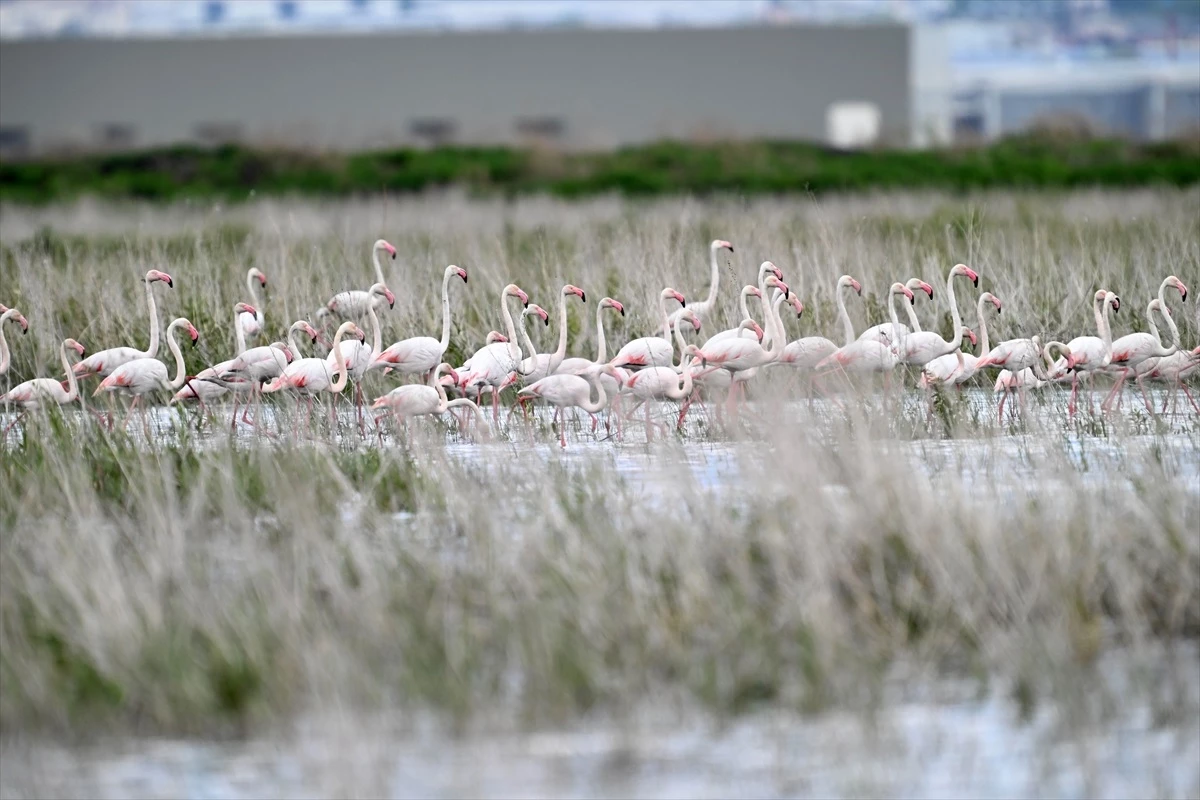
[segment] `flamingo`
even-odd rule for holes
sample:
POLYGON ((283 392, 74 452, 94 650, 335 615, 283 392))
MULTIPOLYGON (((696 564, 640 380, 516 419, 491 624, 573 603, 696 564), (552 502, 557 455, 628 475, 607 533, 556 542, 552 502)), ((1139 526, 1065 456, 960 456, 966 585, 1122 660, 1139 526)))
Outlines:
POLYGON ((980 360, 989 354, 989 338, 986 323, 985 308, 990 302, 995 308, 997 313, 1001 313, 1002 307, 1001 301, 990 292, 984 292, 980 296, 976 306, 979 329, 980 356, 958 351, 952 354, 946 354, 934 359, 924 366, 922 377, 922 386, 929 387, 940 384, 949 384, 961 386, 977 372, 980 360))
MULTIPOLYGON (((186 329, 194 347, 199 337, 198 331, 188 319, 181 317, 172 321, 167 330, 168 347, 175 360, 176 374, 175 379, 169 379, 167 365, 155 358, 145 357, 131 360, 114 369, 98 386, 92 396, 104 393, 115 392, 133 395, 134 399, 125 417, 125 426, 133 409, 138 407, 142 397, 152 392, 168 390, 173 392, 181 387, 187 379, 183 355, 175 339, 175 330, 186 329)), ((143 413, 143 427, 146 419, 143 413)))
POLYGON ((529 336, 526 324, 527 317, 536 317, 542 321, 545 326, 549 327, 549 314, 545 309, 534 303, 530 303, 522 312, 519 319, 518 335, 523 352, 527 351, 531 354, 522 360, 517 370, 519 375, 524 375, 526 370, 533 370, 537 357, 536 347, 529 336))
MULTIPOLYGON (((345 321, 338 329, 334 337, 332 350, 334 363, 332 372, 329 363, 325 358, 314 357, 297 359, 287 366, 280 376, 265 384, 262 389, 265 394, 290 389, 305 397, 307 406, 306 428, 311 421, 312 397, 327 391, 337 395, 345 388, 349 374, 344 354, 340 346, 344 336, 349 335, 361 340, 366 336, 352 321, 345 321)), ((336 424, 336 418, 331 405, 331 424, 336 424)))
MULTIPOLYGON (((81 357, 84 353, 84 347, 74 339, 68 338, 61 343, 60 350, 61 361, 67 380, 63 382, 48 378, 31 379, 19 384, 0 397, 0 404, 7 405, 11 404, 20 406, 23 410, 4 430, 0 440, 6 438, 8 433, 29 411, 50 402, 61 406, 75 401, 79 395, 77 378, 68 360, 67 349, 74 349, 81 357)), ((3 313, 8 314, 10 310, 3 313)))
MULTIPOLYGON (((877 339, 864 339, 860 338, 838 349, 820 361, 815 368, 818 372, 825 372, 839 368, 844 372, 857 374, 890 373, 899 362, 898 358, 894 350, 877 339)), ((898 324, 898 318, 895 307, 895 297, 904 296, 911 303, 914 299, 913 291, 899 282, 891 284, 890 293, 889 311, 893 324, 898 324)))
MULTIPOLYGON (((708 338, 701 347, 705 347, 723 339, 742 335, 748 333, 761 340, 761 334, 755 332, 756 326, 758 332, 763 330, 755 323, 754 327, 748 327, 744 328, 740 325, 733 328, 717 332, 708 338)), ((762 292, 759 287, 752 285, 746 285, 740 293, 739 300, 741 319, 754 322, 753 318, 748 308, 748 297, 762 298, 762 292)))
POLYGON ((1180 293, 1183 303, 1187 298, 1187 287, 1174 274, 1163 281, 1156 298, 1149 304, 1147 312, 1151 333, 1137 332, 1113 340, 1109 369, 1118 373, 1118 378, 1103 405, 1106 409, 1115 397, 1119 397, 1122 384, 1132 370, 1148 410, 1153 413, 1143 382, 1144 373, 1149 370, 1138 370, 1141 366, 1150 360, 1171 356, 1181 349, 1177 328, 1172 324, 1173 344, 1169 347, 1164 347, 1157 327, 1154 322, 1154 311, 1159 310, 1167 319, 1170 313, 1165 301, 1166 288, 1174 288, 1180 293))
MULTIPOLYGON (((780 357, 775 364, 810 370, 839 348, 834 342, 824 337, 814 336, 798 339, 786 345, 780 357)), ((842 275, 836 285, 835 294, 838 309, 844 332, 844 346, 849 346, 855 339, 852 324, 847 311, 842 293, 843 289, 850 288, 861 296, 861 284, 850 275, 842 275)))
POLYGON ((522 362, 518 371, 526 383, 535 382, 556 372, 565 358, 567 338, 567 296, 577 296, 586 303, 585 291, 576 286, 568 284, 561 289, 559 308, 559 336, 556 351, 546 354, 535 354, 522 362))
MULTIPOLYGON (((1080 373, 1090 375, 1107 367, 1110 361, 1112 344, 1109 310, 1116 314, 1120 307, 1120 300, 1115 294, 1102 289, 1095 292, 1093 299, 1093 310, 1099 336, 1086 336, 1076 337, 1067 343, 1069 354, 1055 362, 1050 378, 1059 379, 1071 374, 1072 390, 1069 402, 1069 417, 1074 418, 1080 373)), ((1089 386, 1089 409, 1092 403, 1092 391, 1089 386)))
MULTIPOLYGON (((904 306, 911 328, 901 323, 886 322, 865 329, 859 337, 861 339, 877 339, 888 345, 894 344, 897 340, 914 332, 921 332, 922 328, 912 303, 904 306)), ((918 278, 912 278, 905 283, 906 287, 915 292, 919 290, 925 292, 932 302, 934 294, 934 288, 929 284, 918 278)))
MULTIPOLYGON (((596 308, 597 354, 595 361, 580 357, 566 358, 559 366, 555 374, 579 374, 597 364, 607 363, 607 345, 603 319, 604 309, 612 309, 625 316, 623 304, 610 297, 603 297, 596 308)), ((618 426, 620 426, 619 406, 620 390, 631 373, 627 370, 615 368, 616 376, 601 371, 598 376, 609 402, 617 412, 618 426)), ((607 413, 606 415, 606 432, 609 425, 607 413)))
MULTIPOLYGON (((174 394, 168 404, 173 404, 195 398, 203 405, 228 392, 228 385, 211 380, 223 374, 233 362, 233 358, 214 365, 199 372, 174 394)), ((233 325, 235 341, 235 358, 241 356, 246 351, 244 318, 254 319, 257 310, 249 304, 239 302, 234 307, 233 325)), ((236 406, 234 412, 236 420, 236 406)))
MULTIPOLYGON (((651 440, 650 400, 686 401, 692 395, 693 381, 691 365, 699 350, 695 345, 686 345, 677 325, 674 331, 675 340, 680 349, 680 361, 678 366, 658 366, 648 367, 631 374, 625 384, 625 389, 639 401, 630 414, 640 405, 644 405, 647 441, 651 440)), ((680 318, 692 320, 694 328, 699 326, 699 319, 689 312, 680 318)), ((687 409, 682 407, 676 427, 682 426, 687 409)))
POLYGON ((173 279, 166 273, 151 268, 143 278, 149 311, 150 323, 149 345, 144 351, 131 347, 118 347, 100 351, 75 364, 74 369, 76 375, 82 377, 93 375, 106 377, 123 364, 139 359, 154 359, 157 355, 159 343, 159 329, 157 308, 151 286, 157 282, 164 282, 169 288, 173 288, 173 279))
POLYGON ((3 330, 5 322, 12 321, 20 325, 23 335, 27 334, 28 328, 28 322, 19 310, 0 305, 0 376, 7 374, 11 364, 9 348, 3 330))
POLYGON ((956 333, 956 337, 949 341, 943 340, 939 333, 928 331, 916 331, 900 335, 894 346, 902 363, 914 366, 922 367, 941 355, 951 354, 960 349, 964 332, 975 342, 975 334, 963 326, 954 291, 954 277, 966 277, 977 287, 979 278, 978 274, 965 264, 957 264, 949 272, 946 283, 948 298, 952 314, 952 330, 956 333))
MULTIPOLYGON (((1200 407, 1183 381, 1200 370, 1200 346, 1190 351, 1180 351, 1171 356, 1159 359, 1155 366, 1145 377, 1151 380, 1167 382, 1172 385, 1171 399, 1177 399, 1177 390, 1182 389, 1196 412, 1200 415, 1200 407)), ((1168 398, 1164 397, 1162 412, 1167 412, 1168 398)), ((1175 325, 1169 315, 1165 315, 1170 326, 1175 330, 1175 325)))
POLYGON ((515 376, 522 360, 522 352, 517 340, 515 325, 506 299, 510 297, 517 297, 525 307, 529 305, 528 295, 516 285, 510 283, 502 289, 500 297, 500 309, 505 322, 507 341, 489 344, 477 351, 457 371, 459 387, 464 390, 474 387, 481 392, 483 386, 491 386, 493 390, 493 422, 498 425, 499 391, 516 380, 515 376))
MULTIPOLYGON (((356 320, 366 316, 369 305, 380 311, 385 300, 383 296, 360 290, 351 290, 338 293, 329 300, 325 307, 318 312, 318 317, 329 315, 343 319, 351 318, 356 320)), ((372 245, 372 261, 376 278, 376 284, 386 284, 379 258, 380 251, 387 252, 394 261, 396 257, 396 248, 383 239, 379 239, 372 245)))
POLYGON ((1031 340, 1041 360, 1016 372, 1006 369, 1001 371, 993 387, 993 392, 1001 394, 998 411, 998 422, 1003 423, 1003 406, 1008 395, 1012 392, 1017 392, 1022 408, 1025 408, 1025 392, 1032 388, 1041 388, 1051 382, 1047 374, 1053 369, 1054 361, 1050 354, 1051 350, 1057 348, 1061 358, 1069 357, 1070 351, 1066 344, 1056 341, 1049 342, 1042 348, 1039 343, 1039 337, 1035 336, 1031 340))
MULTIPOLYGON (((518 395, 521 399, 538 398, 543 399, 556 406, 556 418, 564 408, 580 408, 592 416, 594 433, 596 426, 595 414, 607 407, 608 395, 599 381, 599 374, 605 374, 614 380, 620 380, 616 369, 611 364, 599 363, 591 366, 579 374, 553 374, 538 380, 519 390, 518 395)), ((559 424, 560 447, 566 448, 565 426, 559 424)))
MULTIPOLYGON (((372 409, 385 410, 393 415, 404 419, 407 426, 407 417, 423 415, 443 415, 452 408, 463 406, 470 408, 475 415, 481 429, 486 435, 489 430, 481 408, 472 400, 464 398, 448 400, 444 387, 440 379, 443 372, 448 372, 454 384, 459 378, 449 363, 442 362, 434 367, 429 384, 411 384, 399 386, 379 397, 372 403, 372 409)), ((376 416, 376 426, 384 415, 376 416)))
MULTIPOLYGON (((686 309, 686 302, 684 296, 672 288, 664 288, 659 296, 659 307, 663 324, 662 335, 642 337, 631 341, 621 348, 610 363, 615 367, 635 370, 649 367, 670 366, 673 361, 673 351, 670 338, 673 327, 666 309, 666 301, 673 298, 686 309)), ((693 315, 691 319, 696 330, 700 329, 700 319, 693 315)))
POLYGON ((251 312, 244 312, 237 318, 243 336, 248 339, 253 338, 262 332, 265 326, 265 322, 262 310, 262 300, 256 287, 256 282, 265 291, 267 284, 267 278, 261 271, 253 267, 248 270, 246 281, 247 289, 252 301, 251 306, 255 309, 251 312))
MULTIPOLYGON (((1160 311, 1165 316, 1170 313, 1157 297, 1150 301, 1147 310, 1150 332, 1138 332, 1121 337, 1113 342, 1109 370, 1116 372, 1118 376, 1109 394, 1101 405, 1107 411, 1116 397, 1119 409, 1121 388, 1128 374, 1150 358, 1160 358, 1172 356, 1180 350, 1177 328, 1174 333, 1174 340, 1168 348, 1163 346, 1158 328, 1153 319, 1154 311, 1160 311)), ((1135 374, 1135 380, 1141 392, 1148 411, 1153 414, 1153 409, 1143 383, 1144 374, 1135 374)))
MULTIPOLYGON (((361 434, 364 430, 364 423, 362 413, 363 394, 362 389, 362 381, 375 356, 381 352, 382 344, 381 328, 376 310, 377 300, 379 304, 386 303, 389 309, 394 307, 395 297, 384 283, 375 283, 366 293, 370 300, 366 305, 366 313, 372 330, 372 341, 371 346, 355 339, 340 342, 341 357, 346 361, 349 374, 355 383, 354 401, 361 434)), ((336 368, 335 358, 332 352, 325 358, 331 368, 336 368)))
MULTIPOLYGON (((712 313, 715 306, 719 286, 720 270, 718 255, 723 249, 732 255, 734 248, 730 242, 723 240, 713 240, 710 245, 710 266, 711 270, 709 291, 705 300, 695 302, 692 307, 693 312, 703 321, 704 317, 712 313)), ((682 308, 675 311, 668 319, 668 325, 673 329, 681 314, 682 308)))
POLYGON ((465 284, 468 280, 467 270, 455 265, 449 265, 444 271, 442 286, 442 330, 440 340, 429 336, 413 337, 396 342, 381 352, 377 353, 371 363, 371 368, 388 367, 402 374, 430 374, 441 361, 448 347, 451 324, 449 289, 451 278, 460 277, 465 284))

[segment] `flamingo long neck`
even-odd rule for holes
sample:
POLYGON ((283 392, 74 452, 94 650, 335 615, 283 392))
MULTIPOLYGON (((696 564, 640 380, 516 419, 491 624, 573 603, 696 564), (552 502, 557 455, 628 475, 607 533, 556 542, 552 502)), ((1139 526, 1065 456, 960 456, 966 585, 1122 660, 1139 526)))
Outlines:
POLYGON ((680 329, 683 320, 681 319, 679 324, 676 325, 673 333, 675 345, 678 347, 680 360, 679 365, 676 369, 684 369, 684 352, 687 346, 685 341, 682 336, 680 329))
POLYGON ((559 315, 559 335, 557 347, 552 356, 552 363, 556 362, 561 363, 565 356, 568 332, 567 329, 567 295, 560 292, 559 315))
MULTIPOLYGON (((487 426, 486 418, 482 410, 475 401, 467 398, 458 398, 444 403, 444 407, 441 413, 452 408, 465 406, 471 409, 480 425, 487 426)), ((443 399, 445 397, 443 389, 443 399)))
POLYGON ((961 343, 962 333, 962 322, 960 313, 957 305, 954 287, 954 274, 952 271, 947 279, 947 294, 951 308, 952 316, 953 331, 957 336, 953 348, 958 349, 961 343))
POLYGON ((845 341, 845 347, 853 343, 855 339, 853 327, 844 300, 843 288, 849 288, 844 286, 839 282, 836 292, 836 301, 844 331, 845 341))
POLYGON ((579 403, 578 407, 590 414, 596 413, 604 409, 607 404, 607 395, 600 385, 598 375, 588 374, 582 375, 589 385, 589 396, 587 401, 579 403))
POLYGON ((1100 321, 1101 323, 1101 337, 1104 347, 1106 353, 1111 354, 1112 342, 1112 337, 1110 323, 1110 304, 1106 297, 1102 302, 1103 307, 1100 321))
POLYGON ((382 349, 381 329, 377 314, 374 308, 374 302, 368 303, 368 315, 372 330, 372 354, 379 354, 382 349))
POLYGON ((449 284, 451 279, 455 273, 453 270, 447 270, 444 276, 442 290, 442 330, 440 342, 440 349, 443 354, 448 348, 451 324, 449 294, 449 284))
POLYGON ((233 325, 235 336, 235 358, 241 356, 246 349, 246 345, 244 333, 240 320, 240 312, 234 311, 233 325))
POLYGON ((149 311, 150 323, 150 331, 148 348, 145 352, 145 357, 152 358, 156 358, 159 346, 159 321, 156 303, 153 293, 151 281, 147 280, 144 283, 149 311))
POLYGON ((989 337, 986 325, 985 312, 986 299, 981 295, 977 303, 977 317, 979 328, 979 357, 981 358, 987 355, 990 349, 989 337))
POLYGON ((767 329, 764 333, 764 339, 766 343, 765 349, 767 358, 765 363, 777 360, 782 351, 783 343, 786 337, 780 312, 780 308, 785 299, 782 291, 777 291, 773 301, 770 306, 770 312, 766 319, 767 329))
POLYGON ((301 358, 301 352, 295 338, 296 331, 303 328, 303 324, 295 324, 289 329, 288 336, 288 345, 294 360, 301 358))
POLYGON ((4 333, 4 323, 16 314, 15 309, 10 309, 0 316, 0 375, 6 374, 10 365, 10 353, 4 333))
MULTIPOLYGON (((1182 350, 1179 330, 1168 308, 1164 305, 1160 305, 1159 310, 1167 324, 1171 333, 1174 350, 1177 351, 1182 350)), ((1161 344, 1161 339, 1155 326, 1153 320, 1153 315, 1150 315, 1150 321, 1151 327, 1161 344)))
POLYGON ((719 284, 720 270, 717 255, 719 248, 710 248, 710 285, 708 294, 704 302, 707 309, 711 310, 716 300, 719 284))
POLYGON ((348 374, 347 363, 344 355, 340 349, 340 344, 343 337, 343 331, 339 329, 332 344, 332 351, 334 355, 335 363, 335 379, 329 388, 332 393, 340 393, 345 387, 348 381, 348 374))
POLYGON ((606 363, 607 359, 607 349, 605 331, 603 321, 603 316, 604 306, 598 303, 596 314, 597 344, 597 354, 596 363, 606 363))
POLYGON ((692 393, 693 383, 691 366, 692 362, 691 357, 681 358, 680 368, 681 374, 681 385, 677 387, 673 385, 666 393, 669 398, 675 400, 683 399, 687 397, 692 393))
POLYGON ((439 398, 439 407, 443 410, 438 413, 443 413, 447 405, 448 401, 445 389, 440 380, 441 375, 444 371, 440 364, 432 375, 430 385, 437 391, 439 398))
POLYGON ((1057 341, 1050 341, 1040 350, 1042 359, 1041 362, 1034 361, 1033 370, 1036 378, 1042 381, 1048 380, 1048 374, 1053 371, 1055 364, 1054 360, 1051 354, 1051 349, 1057 347, 1060 352, 1067 350, 1067 344, 1057 341), (1043 370, 1041 367, 1043 362, 1045 366, 1043 370))
POLYGON ((534 358, 537 353, 536 348, 528 334, 527 327, 527 315, 522 314, 520 318, 519 332, 521 344, 529 353, 529 358, 534 358))
POLYGON ((748 309, 748 297, 750 293, 744 289, 739 298, 741 314, 741 319, 752 319, 751 315, 748 309))
POLYGON ((65 404, 75 401, 79 395, 77 379, 75 374, 69 362, 67 354, 67 346, 64 341, 60 348, 61 361, 67 376, 68 386, 68 390, 65 397, 62 402, 65 404))
POLYGON ((376 276, 376 282, 386 284, 383 273, 382 267, 379 260, 379 253, 382 248, 377 246, 372 250, 372 260, 374 269, 376 276))
POLYGON ((903 296, 898 293, 892 293, 890 298, 889 307, 889 312, 890 320, 893 326, 893 330, 897 330, 899 323, 898 315, 896 311, 895 303, 898 296, 903 296))
POLYGON ((660 312, 663 321, 662 334, 662 338, 668 341, 671 341, 671 324, 666 305, 666 297, 660 294, 659 304, 660 312))
MULTIPOLYGON (((521 350, 512 315, 507 303, 507 295, 502 293, 500 300, 502 313, 505 323, 508 340, 508 348, 511 358, 515 361, 520 361, 522 357, 521 350)), ((530 343, 531 356, 536 353, 530 343)))
POLYGON ((913 303, 904 306, 909 322, 910 329, 914 332, 918 332, 922 331, 919 320, 915 312, 915 308, 913 303))
POLYGON ((1094 319, 1099 338, 1103 339, 1106 321, 1105 317, 1106 311, 1101 311, 1105 304, 1105 299, 1102 297, 1093 301, 1093 307, 1094 319))
POLYGON ((260 294, 256 285, 258 282, 252 273, 247 273, 247 287, 256 311, 256 318, 261 318, 261 314, 262 303, 260 294))
POLYGON ((176 377, 169 383, 170 389, 177 390, 182 386, 186 379, 186 373, 184 359, 181 351, 176 341, 175 334, 177 327, 173 325, 168 331, 168 347, 175 360, 176 372, 176 377))

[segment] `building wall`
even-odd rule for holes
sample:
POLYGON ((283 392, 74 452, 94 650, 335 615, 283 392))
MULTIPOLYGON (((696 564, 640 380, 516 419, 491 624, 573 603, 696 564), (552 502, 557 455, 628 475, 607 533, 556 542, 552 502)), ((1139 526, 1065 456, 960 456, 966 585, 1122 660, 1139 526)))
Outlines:
POLYGON ((602 148, 669 137, 766 137, 825 140, 827 107, 840 100, 868 101, 880 108, 880 137, 900 145, 913 141, 910 28, 894 25, 714 29, 484 32, 451 34, 150 40, 64 40, 3 42, 0 51, 0 144, 27 136, 32 151, 63 146, 146 146, 234 135, 249 141, 350 149, 412 143, 450 123, 453 141, 464 143, 517 143, 529 138, 546 138, 566 148, 602 148))

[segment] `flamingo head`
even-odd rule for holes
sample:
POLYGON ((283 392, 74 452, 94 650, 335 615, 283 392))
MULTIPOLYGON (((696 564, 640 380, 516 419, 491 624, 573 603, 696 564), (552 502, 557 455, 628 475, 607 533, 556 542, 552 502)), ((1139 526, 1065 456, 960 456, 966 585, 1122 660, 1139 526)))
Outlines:
POLYGON ((707 366, 707 357, 699 347, 694 344, 688 344, 684 351, 684 355, 690 356, 694 359, 699 360, 703 368, 707 366))
POLYGON ((1118 313, 1121 305, 1119 296, 1110 292, 1106 294, 1106 302, 1110 303, 1113 313, 1118 313))
POLYGON ((446 269, 453 272, 450 273, 455 274, 459 277, 466 283, 468 282, 468 274, 466 269, 455 265, 452 265, 446 269))
POLYGON ((762 275, 769 273, 775 276, 778 280, 783 281, 783 275, 782 270, 770 261, 764 261, 760 266, 759 274, 761 279, 762 275))
POLYGON ((377 251, 382 249, 389 253, 390 257, 394 260, 397 252, 395 247, 385 240, 380 239, 375 242, 373 249, 377 251))
POLYGON ((486 337, 486 344, 503 343, 508 343, 508 337, 497 331, 490 331, 486 337))
POLYGON ((17 311, 11 318, 20 326, 23 335, 27 334, 29 325, 27 320, 21 312, 17 311))
POLYGON ((913 290, 919 290, 925 292, 929 299, 933 299, 934 294, 934 290, 933 286, 918 278, 913 278, 906 283, 907 287, 913 290))
POLYGON ((733 245, 729 242, 725 240, 713 240, 710 247, 713 252, 723 249, 727 250, 732 253, 734 249, 733 245))
POLYGON ((254 317, 257 313, 257 310, 252 306, 244 302, 240 302, 235 305, 235 314, 247 313, 254 317))
POLYGON ((548 314, 543 308, 536 304, 529 304, 522 313, 522 317, 535 316, 540 318, 547 327, 549 324, 549 318, 548 314))
POLYGON ((376 283, 370 288, 369 293, 373 295, 385 298, 388 303, 389 309, 394 308, 395 299, 394 295, 387 286, 381 283, 376 283))
POLYGON ((964 276, 971 280, 974 286, 978 287, 979 276, 976 272, 966 265, 961 263, 954 266, 951 271, 951 277, 964 276))
POLYGON ((790 290, 787 284, 779 277, 773 274, 767 277, 765 284, 766 286, 778 289, 783 292, 785 299, 790 296, 790 290))
POLYGON ((199 337, 198 329, 188 321, 184 320, 189 337, 190 337, 193 348, 197 346, 199 337))
POLYGON ((742 291, 743 295, 750 297, 762 298, 762 292, 756 286, 750 285, 746 285, 742 291))
POLYGON ((692 324, 695 331, 699 332, 701 328, 701 321, 697 315, 690 309, 685 309, 680 315, 678 319, 681 320, 689 320, 692 324))
POLYGON ((803 304, 798 297, 792 296, 788 302, 793 307, 796 312, 798 319, 802 318, 804 312, 804 308, 803 304))
POLYGON ((567 284, 569 285, 564 286, 562 291, 564 296, 575 295, 580 297, 582 301, 586 303, 586 298, 584 290, 573 285, 567 284))
POLYGON ((301 328, 310 339, 313 344, 323 340, 322 334, 306 322, 303 322, 301 328))
POLYGON ((612 308, 616 310, 624 317, 625 313, 623 305, 618 301, 610 297, 606 297, 601 300, 600 307, 605 308, 612 308))
POLYGON ((764 331, 758 323, 751 319, 745 321, 746 329, 750 330, 754 332, 760 344, 764 335, 764 331))
POLYGON ((1186 286, 1178 277, 1171 275, 1166 279, 1166 283, 1179 291, 1181 296, 1181 300, 1186 302, 1188 291, 1186 286))
POLYGON ((910 304, 915 303, 915 297, 913 292, 905 285, 897 282, 898 283, 893 283, 890 290, 891 294, 902 294, 909 300, 910 304))
POLYGON ((1002 305, 1000 299, 990 292, 986 292, 981 295, 982 299, 992 304, 998 313, 1002 313, 1002 305))
POLYGON ((977 335, 975 333, 971 328, 964 326, 963 333, 970 342, 972 348, 976 347, 978 343, 977 335))
POLYGON ((519 298, 524 306, 528 308, 529 302, 528 295, 515 284, 508 284, 505 288, 503 294, 506 298, 510 296, 519 298))
POLYGON ((862 287, 859 281, 849 276, 845 276, 848 280, 848 285, 855 291, 857 295, 861 296, 862 291, 862 287))
POLYGON ((248 271, 250 277, 259 281, 261 288, 265 289, 267 286, 267 277, 261 271, 256 268, 252 268, 248 271))
POLYGON ((158 281, 165 282, 169 288, 173 288, 173 280, 169 274, 156 270, 152 269, 147 272, 144 280, 148 283, 152 283, 158 281))
POLYGON ((290 348, 286 343, 280 342, 275 342, 269 346, 280 351, 285 356, 285 363, 291 363, 295 357, 290 348))
POLYGON ((660 295, 663 299, 673 299, 680 303, 682 307, 686 307, 686 301, 684 296, 677 291, 671 288, 665 288, 660 295))
POLYGON ((81 356, 83 356, 85 352, 84 346, 72 338, 68 338, 63 342, 67 347, 73 349, 81 356))

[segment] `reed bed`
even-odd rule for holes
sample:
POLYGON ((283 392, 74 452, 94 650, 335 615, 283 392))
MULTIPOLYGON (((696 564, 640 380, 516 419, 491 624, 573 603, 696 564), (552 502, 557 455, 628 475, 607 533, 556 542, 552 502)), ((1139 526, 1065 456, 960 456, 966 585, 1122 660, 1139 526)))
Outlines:
MULTIPOLYGON (((952 396, 932 424, 920 402, 887 410, 878 396, 845 397, 845 411, 797 404, 786 380, 755 387, 753 410, 735 430, 699 426, 659 444, 596 442, 580 431, 565 455, 535 423, 481 443, 434 421, 413 425, 407 438, 360 439, 350 421, 300 441, 199 430, 184 411, 157 412, 157 436, 104 430, 74 408, 35 416, 0 456, 0 731, 221 733, 271 725, 317 708, 421 708, 458 722, 498 717, 534 725, 676 701, 727 716, 766 706, 812 714, 839 707, 871 712, 899 675, 912 684, 949 675, 1005 685, 1024 714, 1051 700, 1059 708, 1093 709, 1098 692, 1114 704, 1143 704, 1168 725, 1195 721, 1198 706, 1161 654, 1200 638, 1200 427, 1187 415, 1167 428, 1132 415, 1066 425, 1060 395, 1050 392, 1018 427, 1000 426, 952 396), (1119 652, 1135 679, 1107 691, 1096 664, 1119 652)), ((14 342, 14 375, 50 374, 62 335, 98 348, 145 337, 139 275, 152 266, 175 276, 163 317, 186 314, 203 333, 189 372, 229 352, 228 318, 252 264, 270 276, 266 313, 272 337, 339 289, 370 284, 369 244, 382 235, 401 251, 387 272, 398 306, 386 315, 385 341, 435 329, 435 285, 446 263, 466 265, 472 281, 454 289, 453 361, 497 325, 496 296, 510 279, 547 307, 563 282, 586 288, 589 306, 571 309, 572 332, 591 327, 593 300, 607 294, 624 301, 630 317, 610 334, 619 341, 654 328, 652 298, 665 284, 699 297, 707 281, 706 241, 729 238, 739 260, 723 280, 722 303, 732 319, 735 292, 767 257, 779 264, 808 307, 800 331, 835 336, 832 285, 843 271, 863 281, 867 309, 854 308, 856 323, 879 321, 886 284, 917 275, 939 287, 950 264, 969 262, 1006 305, 992 340, 1035 333, 1062 338, 1091 330, 1090 293, 1104 285, 1141 311, 1168 272, 1198 283, 1200 194, 1165 191, 1121 194, 884 195, 832 201, 484 202, 453 196, 331 204, 264 202, 235 209, 85 205, 37 210, 4 208, 1 299, 26 313, 31 335, 14 342)), ((1186 343, 1200 334, 1195 312, 1177 316, 1186 343)), ((572 338, 571 352, 591 351, 591 336, 572 338)), ((937 325, 949 328, 940 292, 937 325)))

